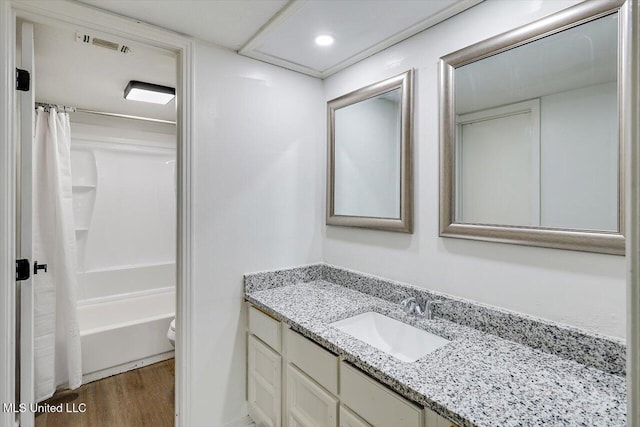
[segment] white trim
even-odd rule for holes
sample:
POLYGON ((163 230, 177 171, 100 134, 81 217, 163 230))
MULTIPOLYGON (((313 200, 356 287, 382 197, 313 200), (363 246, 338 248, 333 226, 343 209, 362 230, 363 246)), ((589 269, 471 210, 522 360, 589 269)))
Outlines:
MULTIPOLYGON (((3 82, 1 89, 9 107, 0 114, 0 129, 7 144, 1 152, 3 156, 0 160, 3 187, 0 187, 0 201, 2 228, 2 259, 0 263, 0 274, 7 278, 13 277, 14 245, 15 226, 13 219, 15 195, 13 191, 15 169, 13 164, 15 160, 11 127, 14 121, 11 111, 15 104, 12 85, 14 80, 13 69, 15 35, 14 26, 15 20, 8 5, 22 18, 34 22, 57 26, 63 25, 95 32, 102 32, 178 54, 177 114, 178 130, 178 216, 177 291, 177 304, 178 326, 176 346, 176 379, 175 390, 176 426, 188 426, 190 419, 191 361, 191 339, 192 323, 190 315, 193 304, 191 288, 193 240, 192 235, 193 211, 192 183, 193 167, 192 153, 194 54, 193 39, 154 26, 75 2, 55 0, 43 0, 25 1, 14 0, 10 2, 0 1, 0 17, 4 44, 1 48, 2 74, 3 82)), ((14 290, 6 291, 2 285, 2 303, 3 322, 13 322, 11 302, 14 290)), ((3 349, 7 347, 3 344, 11 344, 11 337, 5 333, 13 328, 10 323, 1 327, 3 349)), ((1 381, 2 393, 8 396, 14 393, 11 381, 1 381)), ((9 360, 8 364, 2 363, 0 369, 13 368, 9 360)), ((12 350, 1 355, 6 357, 12 350)))
MULTIPOLYGON (((174 357, 174 351, 170 351, 131 362, 129 362, 83 375, 82 382, 83 385, 92 382, 115 375, 123 373, 170 359, 174 357)), ((62 388, 67 388, 63 386, 62 388)))
MULTIPOLYGON (((0 1, 0 59, 0 97, 3 103, 0 113, 0 272, 0 402, 15 402, 15 287, 15 239, 16 235, 15 210, 16 137, 14 115, 16 102, 15 97, 15 20, 8 2, 0 1)), ((16 425, 16 418, 14 414, 0 411, 0 427, 8 427, 16 425)))
POLYGON ((627 260, 627 386, 628 403, 627 422, 629 427, 640 427, 640 221, 640 100, 640 2, 636 0, 629 0, 621 9, 621 27, 628 26, 629 44, 627 53, 630 59, 628 74, 623 74, 625 82, 629 82, 629 91, 628 104, 623 106, 623 110, 629 113, 623 118, 625 122, 624 133, 628 175, 626 184, 627 210, 626 224, 627 230, 626 248, 627 260))
MULTIPOLYGON (((35 89, 35 54, 34 25, 29 22, 21 22, 19 30, 21 37, 21 56, 20 67, 30 73, 31 79, 31 86, 29 91, 21 92, 17 97, 19 101, 19 153, 18 194, 17 198, 18 210, 16 217, 18 223, 17 256, 22 259, 27 259, 34 262, 33 241, 33 225, 34 187, 35 178, 33 161, 34 155, 34 128, 35 112, 33 108, 35 100, 34 93, 35 89)), ((17 288, 19 295, 17 309, 20 313, 19 320, 18 334, 20 377, 20 391, 19 396, 21 404, 29 404, 36 403, 35 386, 35 299, 34 278, 32 277, 21 282, 17 288)), ((35 417, 32 411, 20 412, 19 423, 22 427, 33 427, 35 423, 35 417)))
POLYGON ((346 59, 324 70, 318 70, 265 53, 256 49, 270 32, 287 20, 307 4, 309 0, 292 0, 276 14, 251 37, 249 41, 238 50, 239 54, 315 77, 324 79, 358 62, 433 26, 484 1, 485 0, 458 0, 450 6, 436 14, 428 17, 412 26, 393 35, 366 49, 353 55, 346 59))

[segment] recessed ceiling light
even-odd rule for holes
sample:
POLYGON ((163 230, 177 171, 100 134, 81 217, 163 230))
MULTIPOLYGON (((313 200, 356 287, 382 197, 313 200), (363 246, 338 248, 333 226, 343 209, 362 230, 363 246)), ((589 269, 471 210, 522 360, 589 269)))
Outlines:
POLYGON ((130 100, 146 102, 158 104, 168 104, 175 96, 175 88, 137 81, 130 81, 124 91, 124 98, 130 100))
POLYGON ((315 43, 320 46, 329 46, 333 44, 335 40, 336 39, 332 36, 327 34, 321 34, 323 35, 318 35, 315 39, 315 43))

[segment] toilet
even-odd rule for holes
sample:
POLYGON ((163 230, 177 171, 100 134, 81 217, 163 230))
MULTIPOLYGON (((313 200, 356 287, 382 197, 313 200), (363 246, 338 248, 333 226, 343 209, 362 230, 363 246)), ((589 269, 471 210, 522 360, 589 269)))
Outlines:
POLYGON ((176 335, 175 328, 175 321, 176 323, 175 317, 171 322, 167 333, 167 337, 173 347, 175 348, 175 333, 176 335))

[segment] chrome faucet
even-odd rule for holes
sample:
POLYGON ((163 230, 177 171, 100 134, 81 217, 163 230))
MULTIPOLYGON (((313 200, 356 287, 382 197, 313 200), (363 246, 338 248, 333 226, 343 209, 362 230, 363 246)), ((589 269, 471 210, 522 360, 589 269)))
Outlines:
POLYGON ((429 320, 433 320, 434 306, 440 304, 444 302, 441 300, 427 299, 423 309, 415 297, 410 296, 403 299, 400 304, 406 314, 413 314, 417 316, 424 317, 429 320))

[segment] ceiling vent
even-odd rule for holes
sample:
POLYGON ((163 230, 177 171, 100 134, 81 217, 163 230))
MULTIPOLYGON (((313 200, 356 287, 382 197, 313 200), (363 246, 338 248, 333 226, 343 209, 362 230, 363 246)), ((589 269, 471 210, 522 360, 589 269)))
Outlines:
POLYGON ((107 49, 127 54, 131 53, 131 49, 126 45, 111 41, 92 36, 87 34, 76 33, 76 41, 81 43, 88 44, 107 49))

